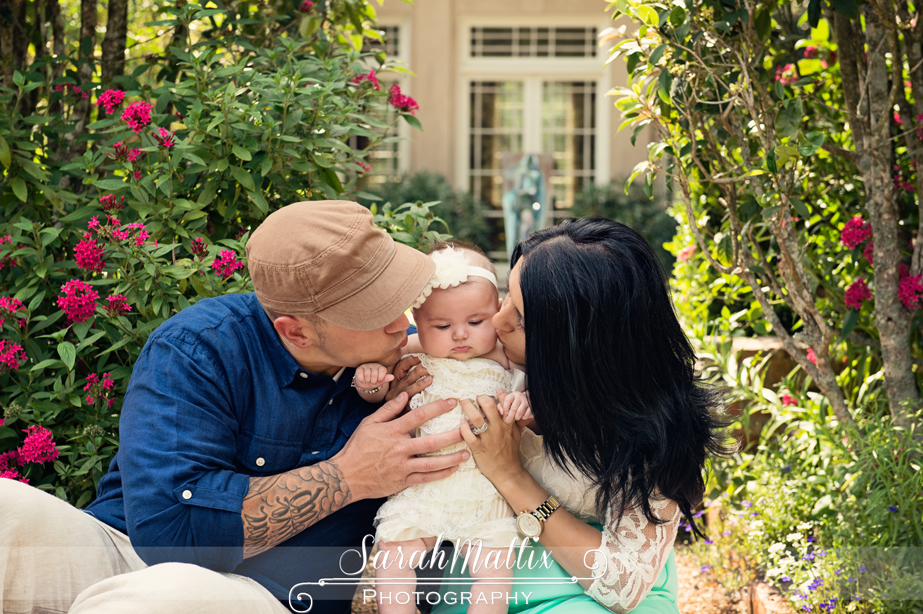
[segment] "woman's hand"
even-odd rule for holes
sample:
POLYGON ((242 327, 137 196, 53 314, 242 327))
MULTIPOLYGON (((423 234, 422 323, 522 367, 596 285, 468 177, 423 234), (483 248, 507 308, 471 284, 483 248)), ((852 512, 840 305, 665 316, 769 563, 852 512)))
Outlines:
POLYGON ((499 413, 496 403, 488 396, 482 395, 477 398, 477 402, 483 412, 483 416, 471 400, 462 400, 461 405, 469 420, 461 420, 460 429, 463 437, 468 446, 479 469, 500 491, 505 483, 522 479, 525 470, 522 466, 519 455, 521 428, 518 424, 508 424, 499 413), (486 420, 488 427, 478 435, 472 433, 472 425, 477 429, 483 429, 486 420))

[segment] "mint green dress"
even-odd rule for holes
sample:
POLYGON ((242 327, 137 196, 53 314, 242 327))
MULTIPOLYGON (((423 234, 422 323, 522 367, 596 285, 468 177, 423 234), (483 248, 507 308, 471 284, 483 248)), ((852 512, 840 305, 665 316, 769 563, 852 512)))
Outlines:
MULTIPOLYGON (((550 568, 538 567, 530 569, 515 570, 514 577, 545 578, 554 583, 540 584, 516 580, 510 592, 509 614, 612 614, 609 610, 587 595, 579 584, 570 582, 571 576, 555 561, 550 568), (531 593, 526 604, 524 593, 531 593)), ((678 584, 674 549, 671 547, 662 571, 650 591, 631 612, 635 614, 679 614, 678 603, 678 584)), ((470 591, 470 583, 466 584, 441 585, 439 602, 433 607, 432 614, 465 614, 469 605, 459 603, 459 595, 464 591, 470 591)), ((460 573, 458 567, 451 573, 447 565, 445 578, 471 578, 466 572, 460 573)), ((534 549, 533 560, 538 561, 544 549, 540 544, 534 544, 529 547, 534 549)), ((528 553, 522 559, 528 561, 528 553)))

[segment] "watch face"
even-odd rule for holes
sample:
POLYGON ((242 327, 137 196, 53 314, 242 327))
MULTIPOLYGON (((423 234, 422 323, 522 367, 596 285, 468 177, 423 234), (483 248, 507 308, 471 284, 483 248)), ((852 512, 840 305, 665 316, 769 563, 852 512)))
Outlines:
POLYGON ((523 513, 518 516, 517 523, 520 531, 525 535, 529 537, 537 537, 541 532, 541 525, 537 518, 532 513, 523 513))

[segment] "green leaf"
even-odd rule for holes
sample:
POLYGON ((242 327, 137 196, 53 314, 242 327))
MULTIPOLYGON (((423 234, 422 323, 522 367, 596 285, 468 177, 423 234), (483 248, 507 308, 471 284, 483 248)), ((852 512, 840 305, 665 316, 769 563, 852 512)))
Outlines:
POLYGON ((658 80, 658 94, 664 102, 669 104, 671 101, 671 96, 672 76, 668 70, 662 70, 658 80))
POLYGON ((795 210, 801 215, 803 219, 810 219, 810 214, 809 210, 806 205, 801 199, 794 197, 790 197, 789 200, 795 210))
POLYGON ((246 189, 252 191, 255 189, 255 185, 251 176, 245 169, 236 166, 231 168, 231 173, 235 180, 246 189))
POLYGON ((846 314, 843 320, 842 324, 841 339, 845 340, 846 338, 858 322, 860 315, 860 310, 851 309, 846 314))
POLYGON ((420 122, 415 116, 408 114, 402 114, 402 118, 412 127, 422 132, 423 130, 422 124, 420 122))
POLYGON ((773 206, 765 208, 762 212, 762 215, 765 220, 769 221, 772 217, 780 208, 779 206, 773 206))
POLYGON ((232 146, 232 152, 240 159, 246 161, 252 160, 252 157, 249 151, 236 144, 232 146))
POLYGON ((76 358, 76 348, 71 342, 63 342, 58 344, 57 351, 62 360, 67 367, 69 371, 73 370, 76 358))
POLYGON ((60 360, 54 359, 46 359, 33 366, 30 370, 30 372, 40 371, 52 365, 63 364, 60 360))
POLYGON ((631 184, 637 176, 649 169, 650 165, 649 161, 642 161, 635 166, 631 174, 625 184, 625 192, 627 196, 631 184))
POLYGON ((774 174, 778 172, 777 162, 774 151, 769 151, 766 157, 766 162, 767 168, 770 172, 774 174))
POLYGON ((255 203, 257 207, 264 216, 268 214, 268 204, 263 194, 260 190, 247 191, 249 197, 251 201, 255 203))
POLYGON ((807 157, 812 155, 818 151, 822 146, 826 136, 821 132, 810 132, 804 136, 800 143, 799 142, 798 150, 801 155, 807 157))
POLYGON ((803 118, 803 106, 801 100, 797 98, 788 103, 786 107, 780 110, 775 119, 775 127, 776 131, 780 137, 792 137, 799 129, 800 124, 803 118))
POLYGON ((0 135, 0 162, 5 166, 3 167, 9 168, 11 161, 11 150, 9 145, 5 139, 0 135))
POLYGON ((667 44, 665 43, 656 47, 649 57, 648 62, 650 66, 656 66, 663 56, 663 55, 667 48, 667 44))
POLYGON ((778 166, 784 165, 788 160, 798 155, 798 150, 794 147, 787 145, 779 145, 775 150, 776 162, 778 166))
POLYGON ((213 201, 218 189, 218 181, 211 181, 213 182, 206 183, 204 189, 200 193, 196 202, 200 204, 208 204, 213 201))
POLYGON ((16 177, 12 180, 11 185, 12 189, 15 195, 20 201, 25 202, 28 197, 28 189, 26 184, 21 177, 16 177))
POLYGON ((91 185, 101 190, 114 191, 129 187, 129 184, 117 179, 104 179, 93 182, 91 185))

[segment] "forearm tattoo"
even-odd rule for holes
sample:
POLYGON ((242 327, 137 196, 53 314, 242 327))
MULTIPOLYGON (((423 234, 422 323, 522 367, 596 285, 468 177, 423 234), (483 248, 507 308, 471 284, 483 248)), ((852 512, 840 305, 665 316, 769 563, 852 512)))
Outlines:
POLYGON ((323 462, 312 466, 300 468, 286 473, 267 477, 249 478, 249 491, 243 502, 242 514, 244 533, 244 558, 252 557, 292 537, 318 521, 348 504, 351 500, 349 489, 341 471, 334 462, 323 462))

